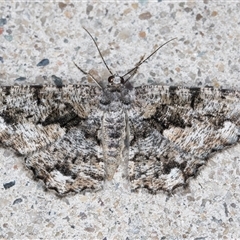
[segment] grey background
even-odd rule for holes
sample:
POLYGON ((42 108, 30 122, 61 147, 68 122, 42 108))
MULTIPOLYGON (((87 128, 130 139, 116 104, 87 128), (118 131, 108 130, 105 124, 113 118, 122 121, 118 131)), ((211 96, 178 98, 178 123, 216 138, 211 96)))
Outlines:
MULTIPOLYGON (((239 71, 240 55, 240 23, 239 19, 240 3, 236 1, 189 1, 185 2, 175 1, 140 1, 107 2, 83 1, 48 2, 42 3, 0 2, 0 85, 54 84, 53 75, 62 79, 63 83, 95 84, 74 66, 73 60, 86 71, 91 71, 99 81, 106 81, 109 74, 104 66, 92 41, 82 27, 87 28, 96 39, 107 63, 113 72, 124 73, 135 65, 142 56, 150 54, 156 47, 173 38, 178 38, 164 47, 146 63, 142 65, 132 82, 135 86, 143 84, 158 84, 192 86, 207 86, 240 89, 239 71), (36 66, 45 57, 51 62, 45 67, 36 66)), ((239 191, 240 181, 239 177, 240 169, 240 144, 221 152, 211 158, 196 179, 191 180, 188 189, 182 189, 172 196, 167 196, 164 192, 154 196, 144 192, 131 193, 127 181, 121 178, 122 173, 118 172, 112 182, 107 182, 103 191, 95 193, 80 194, 59 199, 52 192, 44 191, 42 183, 33 180, 32 173, 25 168, 23 158, 15 156, 10 149, 0 149, 0 209, 0 238, 11 239, 47 239, 191 239, 235 239, 240 237, 239 191), (15 186, 4 190, 3 184, 15 180, 15 186)))

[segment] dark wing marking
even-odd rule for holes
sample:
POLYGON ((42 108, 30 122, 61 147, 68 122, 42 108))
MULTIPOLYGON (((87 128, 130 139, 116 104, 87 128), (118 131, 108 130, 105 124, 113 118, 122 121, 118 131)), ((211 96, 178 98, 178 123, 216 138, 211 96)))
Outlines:
POLYGON ((52 144, 43 150, 35 153, 31 156, 26 158, 26 163, 27 167, 33 170, 35 177, 43 180, 47 188, 56 190, 59 195, 64 195, 70 192, 96 191, 100 190, 106 177, 102 151, 101 147, 99 146, 96 132, 94 132, 95 136, 86 135, 84 130, 76 128, 73 128, 64 135, 62 139, 52 144))
POLYGON ((19 153, 24 155, 44 147, 60 138, 73 126, 75 126, 83 122, 94 109, 97 104, 93 102, 93 98, 100 90, 96 87, 71 85, 62 87, 50 86, 23 86, 1 87, 0 90, 0 142, 5 146, 11 147, 19 153))
POLYGON ((97 110, 99 98, 101 91, 98 87, 72 85, 59 87, 51 86, 22 86, 4 87, 0 88, 0 142, 3 146, 12 147, 18 154, 26 155, 26 164, 34 173, 36 178, 43 179, 47 187, 54 189, 61 195, 70 192, 78 192, 90 190, 99 190, 102 186, 102 182, 105 178, 105 173, 103 159, 98 134, 101 124, 101 111, 97 110))
POLYGON ((155 193, 160 190, 172 191, 175 188, 186 183, 187 179, 195 174, 200 166, 203 165, 211 153, 224 148, 239 141, 240 135, 240 93, 236 91, 224 90, 209 88, 191 88, 158 86, 145 86, 136 88, 136 93, 135 108, 129 112, 130 136, 129 177, 132 182, 134 191, 140 187, 147 188, 150 192, 155 193))

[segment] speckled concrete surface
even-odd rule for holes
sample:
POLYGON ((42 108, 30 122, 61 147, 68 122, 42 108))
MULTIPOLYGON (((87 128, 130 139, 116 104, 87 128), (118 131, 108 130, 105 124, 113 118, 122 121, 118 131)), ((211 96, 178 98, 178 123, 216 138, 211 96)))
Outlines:
MULTIPOLYGON (((147 63, 142 65, 134 79, 135 85, 146 84, 159 84, 193 86, 203 86, 207 85, 240 89, 240 49, 240 24, 239 20, 240 2, 220 3, 206 0, 202 2, 150 1, 139 0, 134 2, 114 3, 103 3, 91 1, 84 3, 70 1, 51 3, 0 2, 0 85, 53 83, 62 80, 64 84, 73 83, 85 83, 89 80, 74 66, 73 60, 84 69, 91 72, 104 81, 108 75, 93 43, 82 27, 87 28, 97 39, 100 48, 107 62, 114 71, 124 73, 139 61, 141 56, 150 54, 157 46, 174 37, 179 38, 163 48, 147 63), (48 59, 50 63, 45 66, 37 66, 44 59, 48 59)), ((181 190, 171 197, 163 193, 154 196, 143 192, 130 194, 128 183, 121 178, 121 173, 117 174, 112 182, 106 183, 105 189, 101 192, 70 196, 60 199, 51 192, 44 191, 42 183, 32 180, 32 173, 25 168, 23 159, 14 155, 10 149, 0 149, 0 174, 1 178, 0 199, 0 239, 235 239, 240 238, 240 176, 240 144, 232 148, 224 151, 212 157, 196 179, 192 179, 187 189, 181 190)))

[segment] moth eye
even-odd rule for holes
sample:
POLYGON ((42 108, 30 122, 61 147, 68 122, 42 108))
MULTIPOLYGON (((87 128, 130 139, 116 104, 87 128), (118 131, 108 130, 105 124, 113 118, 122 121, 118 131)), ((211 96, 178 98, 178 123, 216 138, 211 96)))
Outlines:
POLYGON ((125 82, 124 78, 122 76, 121 78, 121 84, 124 84, 125 82))
POLYGON ((113 83, 114 77, 115 76, 110 76, 108 79, 109 84, 110 83, 113 83))

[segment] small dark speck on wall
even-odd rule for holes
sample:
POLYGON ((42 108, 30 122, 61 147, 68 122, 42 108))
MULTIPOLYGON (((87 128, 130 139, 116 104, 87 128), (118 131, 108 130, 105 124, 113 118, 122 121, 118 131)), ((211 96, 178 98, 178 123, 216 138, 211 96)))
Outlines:
POLYGON ((38 66, 45 66, 49 64, 49 60, 48 59, 44 59, 40 61, 37 65, 38 66))
POLYGON ((10 181, 12 182, 4 183, 3 185, 4 189, 8 189, 15 185, 15 181, 10 181))
POLYGON ((16 79, 14 80, 16 81, 25 81, 26 79, 26 77, 20 77, 16 79))

